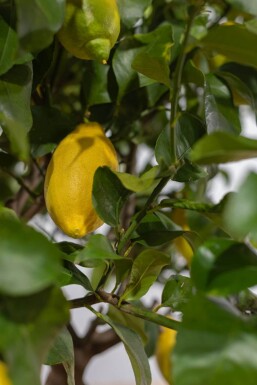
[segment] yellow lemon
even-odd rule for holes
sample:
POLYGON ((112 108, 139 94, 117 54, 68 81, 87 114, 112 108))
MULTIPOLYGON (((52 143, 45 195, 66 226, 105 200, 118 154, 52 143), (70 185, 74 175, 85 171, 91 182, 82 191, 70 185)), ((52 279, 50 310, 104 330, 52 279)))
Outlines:
MULTIPOLYGON (((192 259, 193 253, 193 251, 190 245, 187 241, 182 235, 174 240, 174 243, 178 251, 187 261, 190 265, 192 259)), ((186 231, 190 231, 190 229, 187 223, 186 217, 185 214, 185 210, 181 209, 174 209, 172 212, 172 220, 184 230, 186 231)))
POLYGON ((64 22, 61 29, 58 33, 58 37, 62 45, 73 55, 78 58, 86 60, 97 60, 105 63, 108 59, 111 50, 118 38, 120 30, 120 18, 116 0, 68 0, 66 3, 66 8, 64 22))
POLYGON ((98 216, 94 209, 92 202, 92 189, 94 174, 96 170, 99 166, 107 166, 113 169, 117 170, 118 166, 117 156, 114 148, 110 140, 106 137, 102 128, 98 123, 80 124, 75 130, 63 139, 57 147, 48 166, 45 181, 45 198, 47 210, 55 223, 61 228, 64 233, 74 238, 79 238, 96 229, 101 226, 103 222, 98 216))
POLYGON ((12 385, 11 382, 11 381, 8 374, 8 369, 5 363, 1 361, 0 362, 0 384, 3 385, 12 385))
POLYGON ((157 341, 156 350, 156 359, 161 372, 163 376, 167 381, 170 384, 172 384, 172 370, 171 353, 176 343, 176 338, 177 332, 174 330, 168 328, 162 327, 157 341))

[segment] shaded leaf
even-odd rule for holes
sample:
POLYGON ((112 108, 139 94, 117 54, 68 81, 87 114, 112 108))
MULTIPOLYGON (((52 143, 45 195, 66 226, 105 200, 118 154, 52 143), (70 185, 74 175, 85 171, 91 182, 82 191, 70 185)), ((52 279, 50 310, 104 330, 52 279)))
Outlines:
POLYGON ((174 310, 181 311, 189 301, 193 294, 193 286, 190 278, 180 275, 172 275, 165 284, 162 294, 162 307, 170 307, 174 310))
POLYGON ((140 2, 136 0, 118 0, 117 2, 119 9, 120 16, 123 23, 129 28, 133 26, 136 22, 138 19, 142 17, 146 8, 151 4, 151 0, 141 0, 140 2))
POLYGON ((98 214, 104 221, 106 223, 112 226, 117 226, 119 223, 119 218, 121 210, 130 192, 126 189, 124 187, 115 173, 111 171, 108 167, 99 167, 96 171, 94 175, 93 189, 92 191, 93 199, 93 203, 96 210, 98 214))

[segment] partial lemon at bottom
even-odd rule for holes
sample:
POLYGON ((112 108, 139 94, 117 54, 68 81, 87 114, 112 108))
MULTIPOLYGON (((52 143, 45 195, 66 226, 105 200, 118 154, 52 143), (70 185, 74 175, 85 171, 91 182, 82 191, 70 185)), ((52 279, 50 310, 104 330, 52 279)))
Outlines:
POLYGON ((176 337, 177 333, 175 330, 164 327, 162 327, 157 341, 156 350, 156 359, 160 370, 163 376, 169 384, 172 384, 172 366, 171 355, 173 350, 176 343, 176 337))
POLYGON ((8 374, 8 369, 5 363, 1 361, 0 362, 0 385, 12 385, 11 381, 8 374))

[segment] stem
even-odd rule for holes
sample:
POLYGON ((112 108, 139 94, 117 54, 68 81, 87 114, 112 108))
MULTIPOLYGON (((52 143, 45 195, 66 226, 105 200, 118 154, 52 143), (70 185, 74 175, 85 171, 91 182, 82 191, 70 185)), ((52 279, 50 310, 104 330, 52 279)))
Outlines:
POLYGON ((165 186, 170 179, 170 175, 169 177, 162 178, 149 197, 143 209, 139 212, 126 231, 120 241, 118 245, 117 250, 120 255, 123 251, 123 253, 126 251, 125 247, 130 239, 130 238, 132 234, 136 229, 144 217, 147 213, 148 209, 151 207, 152 203, 165 186))
POLYGON ((188 41, 191 28, 195 17, 198 11, 197 7, 190 15, 186 28, 180 54, 178 58, 174 74, 173 89, 171 93, 170 101, 171 105, 170 128, 170 132, 171 146, 173 149, 174 159, 174 163, 176 163, 176 138, 175 121, 177 114, 179 100, 181 84, 183 69, 186 57, 186 49, 188 41))

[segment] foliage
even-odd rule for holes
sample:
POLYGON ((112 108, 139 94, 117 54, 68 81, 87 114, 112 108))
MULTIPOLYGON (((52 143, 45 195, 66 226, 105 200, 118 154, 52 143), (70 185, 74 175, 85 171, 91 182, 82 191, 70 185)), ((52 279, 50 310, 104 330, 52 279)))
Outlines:
POLYGON ((134 371, 136 385, 151 385, 151 376, 148 357, 154 356, 160 325, 177 330, 177 342, 170 358, 172 365, 171 377, 173 385, 254 385, 257 380, 256 296, 250 289, 257 284, 257 261, 256 240, 257 218, 256 198, 257 176, 254 171, 245 176, 239 191, 229 193, 218 203, 211 200, 214 177, 224 175, 223 164, 257 157, 257 140, 244 136, 241 127, 241 110, 246 109, 255 115, 257 108, 257 8, 255 1, 237 0, 128 0, 117 0, 121 19, 121 31, 117 42, 112 49, 107 64, 75 58, 58 42, 58 32, 64 22, 65 0, 38 1, 0 0, 0 316, 0 358, 6 365, 13 385, 40 384, 40 369, 45 362, 54 369, 60 363, 66 370, 67 384, 74 385, 74 367, 78 384, 83 384, 82 377, 86 365, 94 355, 121 341, 124 345, 134 371), (91 234, 78 241, 67 237, 49 223, 43 195, 45 173, 54 149, 77 125, 86 122, 97 122, 102 125, 117 151, 120 165, 119 173, 104 167, 98 168, 94 176, 92 203, 98 215, 106 225, 101 234, 91 234), (86 307, 95 317, 84 338, 78 337, 69 322, 72 308, 86 307), (82 286, 87 294, 83 298, 67 299, 62 289, 74 284, 82 286), (151 306, 144 301, 156 283, 162 288, 161 298, 151 306), (193 256, 187 259, 176 246, 183 237, 191 246, 193 256), (86 344, 87 348, 82 365, 76 355, 86 344), (177 208, 182 214, 184 223, 173 219, 177 208), (146 154, 145 162, 140 158, 144 149, 146 154), (98 331, 105 324, 107 332, 98 331), (110 338, 107 344, 101 333, 110 338))

